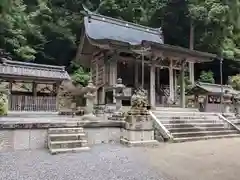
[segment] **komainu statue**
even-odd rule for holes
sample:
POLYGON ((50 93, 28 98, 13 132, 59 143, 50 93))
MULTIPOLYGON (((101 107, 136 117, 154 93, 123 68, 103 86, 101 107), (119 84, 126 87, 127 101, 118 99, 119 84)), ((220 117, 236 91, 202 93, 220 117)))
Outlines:
POLYGON ((146 114, 148 113, 147 108, 148 104, 147 91, 142 88, 138 88, 134 93, 131 98, 131 110, 127 113, 132 114, 146 114))

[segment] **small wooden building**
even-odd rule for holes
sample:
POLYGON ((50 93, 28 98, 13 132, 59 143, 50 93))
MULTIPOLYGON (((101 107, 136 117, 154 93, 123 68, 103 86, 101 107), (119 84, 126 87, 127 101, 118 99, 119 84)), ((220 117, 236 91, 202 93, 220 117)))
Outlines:
POLYGON ((56 66, 37 64, 33 63, 23 62, 9 60, 0 57, 0 78, 3 84, 4 83, 8 85, 5 87, 9 89, 9 110, 12 111, 58 111, 58 90, 61 83, 65 80, 70 80, 70 77, 66 71, 64 66, 56 66))
MULTIPOLYGON (((224 100, 222 104, 221 102, 221 97, 223 92, 223 98, 225 94, 231 95, 235 95, 240 93, 239 91, 234 90, 231 86, 227 85, 220 86, 222 85, 218 84, 214 84, 199 82, 198 82, 186 93, 189 95, 193 95, 195 96, 195 102, 197 106, 199 105, 199 101, 198 102, 196 101, 198 98, 198 100, 203 103, 203 107, 202 111, 209 112, 221 112, 224 107, 224 100)), ((234 108, 232 104, 231 106, 232 110, 234 108)))

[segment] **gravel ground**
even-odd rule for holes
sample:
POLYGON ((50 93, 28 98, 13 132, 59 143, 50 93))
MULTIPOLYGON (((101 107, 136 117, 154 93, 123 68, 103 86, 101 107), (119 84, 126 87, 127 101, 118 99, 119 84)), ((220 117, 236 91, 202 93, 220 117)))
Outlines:
POLYGON ((0 180, 165 180, 159 172, 148 164, 148 158, 144 152, 144 148, 129 148, 119 145, 101 145, 99 146, 94 146, 89 152, 71 153, 54 155, 50 155, 47 151, 43 150, 31 151, 20 151, 16 152, 0 153, 0 180))

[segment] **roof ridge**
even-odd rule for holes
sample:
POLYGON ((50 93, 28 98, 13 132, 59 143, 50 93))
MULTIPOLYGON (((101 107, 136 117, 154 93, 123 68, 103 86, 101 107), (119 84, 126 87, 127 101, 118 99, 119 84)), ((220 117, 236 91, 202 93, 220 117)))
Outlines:
POLYGON ((212 83, 208 83, 199 81, 198 84, 201 85, 201 84, 204 85, 212 85, 220 87, 218 86, 222 87, 221 86, 232 88, 232 86, 227 84, 222 85, 220 84, 212 83))
POLYGON ((147 29, 158 32, 158 33, 162 33, 162 29, 161 27, 157 28, 153 28, 148 26, 146 26, 139 24, 135 23, 120 19, 110 17, 95 13, 93 15, 100 17, 101 17, 115 21, 122 23, 127 23, 125 24, 131 25, 135 27, 138 27, 143 29, 147 29))
POLYGON ((3 64, 12 65, 19 65, 26 66, 34 68, 49 68, 47 69, 51 68, 57 70, 65 70, 65 66, 57 66, 44 64, 40 64, 27 62, 15 61, 4 59, 2 57, 2 62, 3 64))
POLYGON ((111 22, 105 21, 108 19, 112 21, 111 23, 115 23, 116 24, 121 25, 120 23, 124 24, 127 26, 131 25, 129 26, 133 28, 138 28, 140 30, 145 31, 151 33, 155 33, 159 35, 160 37, 162 34, 162 29, 161 27, 157 28, 154 28, 147 26, 142 25, 135 23, 123 20, 115 18, 114 18, 97 13, 93 12, 92 12, 85 7, 84 10, 88 16, 89 18, 93 18, 94 16, 102 19, 97 19, 99 20, 110 23, 111 22))

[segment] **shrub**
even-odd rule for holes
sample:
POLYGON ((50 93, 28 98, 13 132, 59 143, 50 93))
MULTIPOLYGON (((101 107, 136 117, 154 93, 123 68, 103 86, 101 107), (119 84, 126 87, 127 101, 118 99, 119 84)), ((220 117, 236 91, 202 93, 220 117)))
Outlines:
POLYGON ((8 100, 7 95, 6 95, 2 93, 0 95, 0 116, 7 115, 8 111, 8 100))

